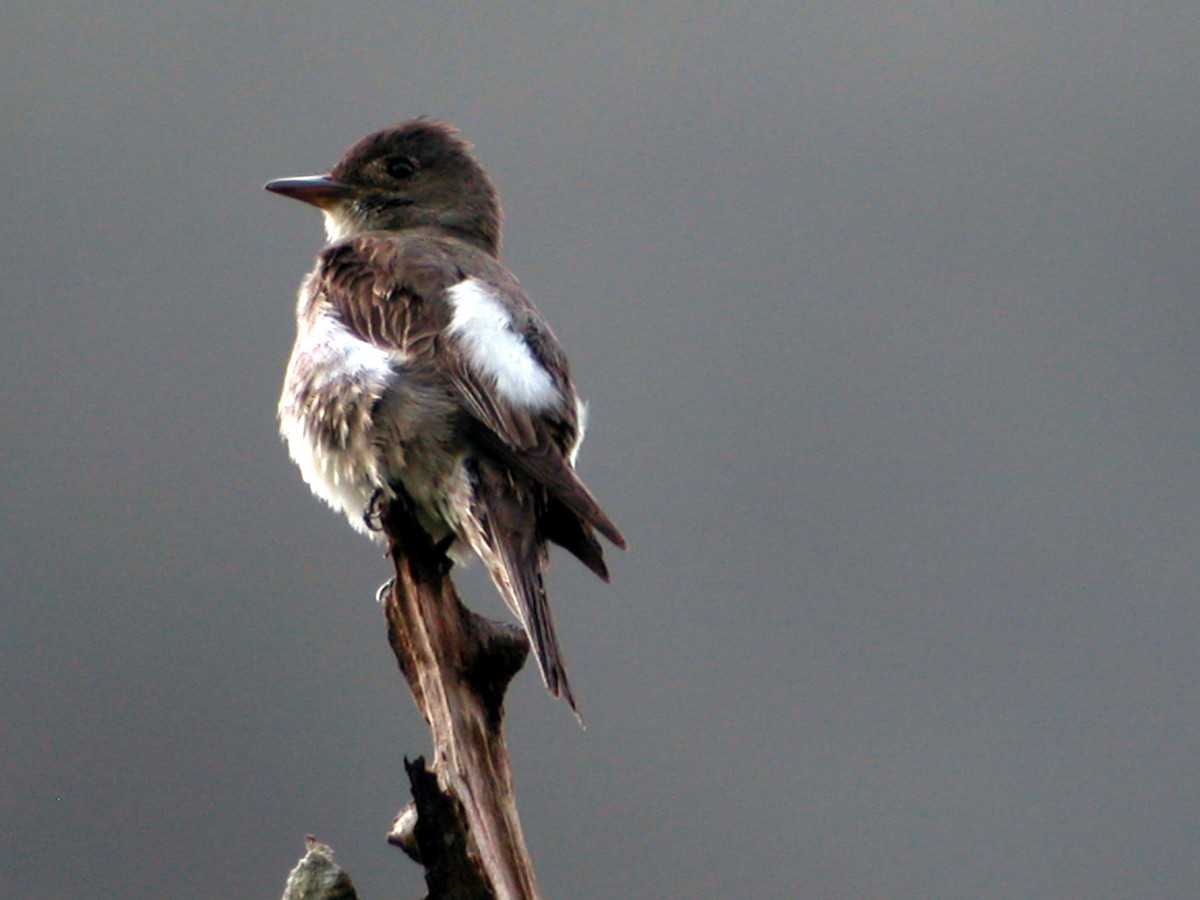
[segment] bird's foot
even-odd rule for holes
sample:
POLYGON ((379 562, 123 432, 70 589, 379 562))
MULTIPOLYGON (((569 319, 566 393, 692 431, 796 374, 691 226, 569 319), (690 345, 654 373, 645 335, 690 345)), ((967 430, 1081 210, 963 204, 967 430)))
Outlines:
POLYGON ((363 521, 367 529, 372 532, 380 532, 383 528, 382 520, 385 495, 382 488, 377 487, 372 493, 366 504, 362 515, 363 521))
POLYGON ((395 577, 390 578, 377 589, 375 596, 376 602, 381 605, 384 604, 393 587, 395 582, 395 577))

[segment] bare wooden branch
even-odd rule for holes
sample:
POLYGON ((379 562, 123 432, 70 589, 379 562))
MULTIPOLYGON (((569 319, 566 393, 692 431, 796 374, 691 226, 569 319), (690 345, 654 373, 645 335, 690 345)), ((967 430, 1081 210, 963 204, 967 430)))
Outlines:
POLYGON ((397 575, 382 598, 391 646, 433 737, 433 764, 427 771, 423 758, 406 764, 415 801, 415 824, 409 808, 399 814, 391 838, 424 865, 431 898, 494 898, 530 900, 539 896, 517 811, 508 758, 501 730, 504 691, 527 657, 529 646, 522 629, 482 618, 463 607, 449 575, 449 563, 412 516, 407 498, 381 502, 380 519, 397 575))

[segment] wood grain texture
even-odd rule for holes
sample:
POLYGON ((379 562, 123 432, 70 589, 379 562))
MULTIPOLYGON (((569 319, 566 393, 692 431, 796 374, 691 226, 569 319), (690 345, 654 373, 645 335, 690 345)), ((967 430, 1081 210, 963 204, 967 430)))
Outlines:
POLYGON ((491 897, 518 900, 540 897, 518 814, 502 727, 504 691, 530 652, 528 640, 520 628, 487 620, 467 610, 461 603, 439 550, 417 524, 403 497, 382 505, 381 520, 397 575, 382 599, 391 645, 419 708, 429 724, 433 741, 432 766, 419 759, 405 765, 415 798, 416 820, 404 811, 397 817, 398 830, 391 838, 425 866, 430 899, 491 897))

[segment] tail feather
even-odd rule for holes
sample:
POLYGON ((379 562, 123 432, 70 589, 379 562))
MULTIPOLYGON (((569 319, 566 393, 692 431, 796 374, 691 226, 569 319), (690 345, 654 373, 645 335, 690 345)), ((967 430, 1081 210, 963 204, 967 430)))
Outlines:
POLYGON ((507 534, 497 527, 494 519, 490 519, 487 528, 489 543, 494 551, 491 560, 485 560, 491 576, 510 607, 521 620, 528 636, 544 682, 550 694, 565 700, 578 717, 578 709, 569 681, 555 627, 553 613, 544 587, 543 570, 546 560, 545 545, 530 536, 507 534))
POLYGON ((543 572, 547 562, 547 548, 537 526, 534 502, 496 467, 481 462, 476 471, 476 488, 470 525, 465 536, 509 607, 520 620, 527 634, 544 683, 551 694, 566 701, 582 724, 575 698, 571 689, 548 598, 544 587, 543 572))

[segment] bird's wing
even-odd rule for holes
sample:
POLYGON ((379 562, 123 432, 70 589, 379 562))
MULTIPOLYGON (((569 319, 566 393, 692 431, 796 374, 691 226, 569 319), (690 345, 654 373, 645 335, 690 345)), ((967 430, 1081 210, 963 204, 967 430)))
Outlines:
POLYGON ((603 577, 607 577, 598 545, 587 529, 593 527, 619 547, 626 547, 624 537, 574 471, 567 457, 579 434, 577 401, 565 356, 551 332, 512 276, 492 258, 468 245, 423 237, 399 241, 390 237, 369 235, 326 248, 321 257, 319 289, 349 330, 364 341, 401 354, 407 365, 425 366, 442 374, 470 415, 472 437, 482 447, 548 491, 550 515, 542 527, 562 524, 546 534, 603 577), (577 525, 569 521, 572 513, 582 521, 577 525))
MULTIPOLYGON (((450 285, 445 291, 455 311, 448 330, 450 351, 440 357, 445 370, 478 423, 472 434, 476 442, 542 486, 567 509, 623 549, 626 540, 573 469, 568 457, 579 436, 579 401, 572 384, 566 358, 549 328, 514 279, 498 265, 491 270, 450 285)), ((586 554, 578 552, 578 542, 558 541, 591 566, 586 554)), ((605 578, 602 567, 592 569, 605 578)))

